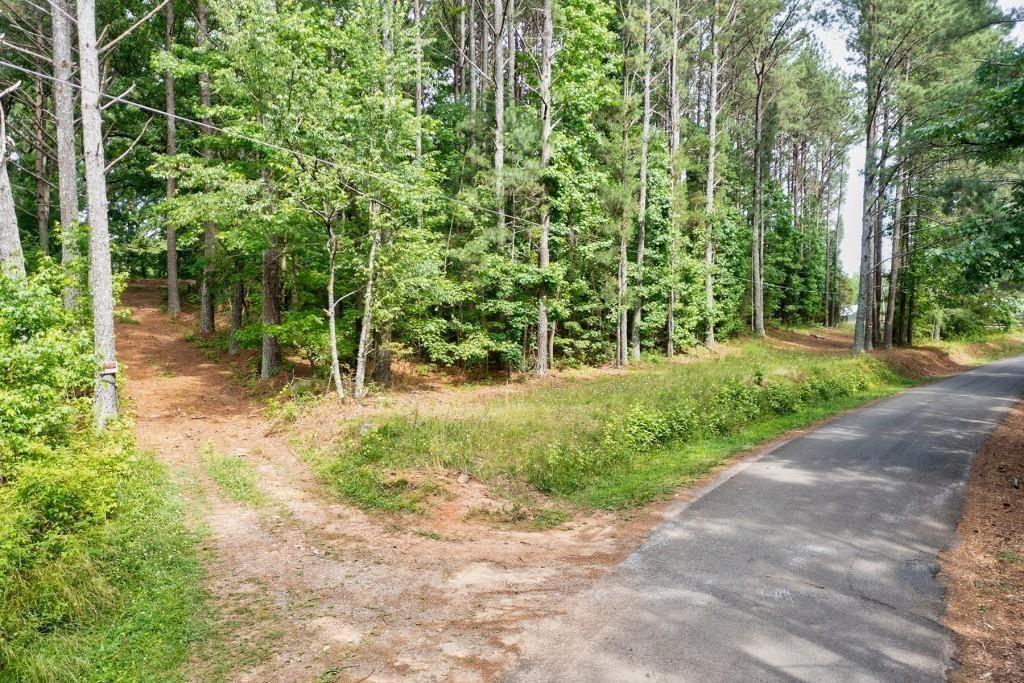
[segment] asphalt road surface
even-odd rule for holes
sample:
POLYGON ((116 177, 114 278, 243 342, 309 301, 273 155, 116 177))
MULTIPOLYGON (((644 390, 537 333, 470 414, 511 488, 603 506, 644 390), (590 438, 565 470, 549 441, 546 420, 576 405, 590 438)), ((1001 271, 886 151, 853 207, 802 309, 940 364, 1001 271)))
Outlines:
POLYGON ((941 624, 943 592, 938 575, 937 553, 953 544, 972 456, 1024 393, 1024 356, 1001 361, 877 402, 786 443, 761 458, 730 471, 700 497, 659 526, 636 552, 578 599, 569 614, 545 623, 527 636, 519 668, 508 675, 509 680, 530 682, 727 681, 942 681, 952 664, 952 636, 941 624))

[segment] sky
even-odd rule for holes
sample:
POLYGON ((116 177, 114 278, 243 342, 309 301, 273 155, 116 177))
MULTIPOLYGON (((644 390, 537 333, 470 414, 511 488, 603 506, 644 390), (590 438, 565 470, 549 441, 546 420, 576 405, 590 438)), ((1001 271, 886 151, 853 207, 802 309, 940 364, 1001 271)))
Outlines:
MULTIPOLYGON (((844 231, 843 239, 840 245, 840 260, 844 271, 848 274, 858 273, 860 258, 860 228, 863 193, 863 171, 865 155, 863 141, 850 149, 848 179, 844 194, 844 201, 842 210, 844 231)), ((855 75, 857 69, 852 63, 851 56, 846 46, 846 32, 835 27, 822 28, 818 27, 815 32, 829 54, 833 63, 851 75, 855 75)), ((1024 9, 1024 0, 998 0, 999 6, 1005 10, 1024 9)), ((1024 42, 1024 22, 1016 25, 1013 35, 1018 42, 1024 42)))

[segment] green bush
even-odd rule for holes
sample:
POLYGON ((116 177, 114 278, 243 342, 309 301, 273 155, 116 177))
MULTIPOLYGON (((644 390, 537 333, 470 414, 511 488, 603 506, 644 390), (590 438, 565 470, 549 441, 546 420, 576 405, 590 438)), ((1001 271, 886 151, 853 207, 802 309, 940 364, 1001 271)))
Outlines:
POLYGON ((700 407, 691 402, 660 409, 634 404, 623 417, 606 420, 599 443, 571 447, 550 445, 546 451, 527 460, 523 473, 530 484, 542 492, 571 495, 587 487, 595 480, 618 468, 629 468, 652 449, 673 443, 722 437, 758 421, 797 413, 807 405, 839 400, 867 390, 871 384, 870 374, 880 370, 857 363, 826 374, 820 371, 794 381, 768 381, 759 370, 748 379, 733 378, 724 381, 717 389, 698 399, 700 407))
POLYGON ((0 275, 0 480, 10 477, 13 464, 27 457, 40 457, 51 447, 66 445, 88 416, 89 394, 96 365, 88 332, 75 328, 74 314, 64 309, 61 297, 63 279, 54 271, 45 271, 26 280, 16 282, 0 275))
POLYGON ((0 681, 166 680, 183 660, 195 627, 192 617, 201 597, 194 537, 182 528, 170 485, 154 459, 137 454, 130 428, 117 422, 98 435, 92 429, 89 406, 95 363, 88 332, 63 305, 61 275, 45 269, 18 283, 0 276, 0 681))

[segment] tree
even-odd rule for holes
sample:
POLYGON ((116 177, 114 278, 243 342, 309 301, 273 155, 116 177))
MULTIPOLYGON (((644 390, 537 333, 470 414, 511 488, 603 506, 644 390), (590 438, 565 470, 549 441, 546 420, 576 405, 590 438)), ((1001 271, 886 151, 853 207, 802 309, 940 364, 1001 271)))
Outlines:
MULTIPOLYGON (((73 228, 79 218, 77 165, 75 145, 74 97, 72 85, 73 66, 72 61, 69 6, 66 0, 49 0, 52 32, 53 93, 59 203, 61 231, 61 261, 67 267, 77 256, 73 228)), ((65 291, 65 306, 70 309, 75 307, 77 292, 73 285, 69 285, 65 291)))
POLYGON ((771 95, 767 92, 768 82, 773 70, 778 63, 803 36, 791 34, 795 26, 800 22, 803 0, 787 0, 783 5, 772 1, 756 18, 751 50, 755 93, 754 100, 754 139, 753 170, 754 176, 752 222, 752 289, 754 330, 758 337, 765 337, 764 284, 763 276, 764 228, 764 184, 765 166, 764 113, 771 95))
POLYGON ((652 106, 652 78, 653 22, 651 0, 645 0, 643 16, 642 83, 641 145, 640 150, 638 215, 636 262, 636 277, 637 283, 632 322, 631 343, 631 354, 634 360, 639 360, 641 351, 640 328, 642 319, 644 267, 646 240, 648 177, 648 156, 650 141, 652 106))
MULTIPOLYGON (((551 213, 551 190, 549 180, 545 175, 548 170, 551 159, 551 141, 553 117, 552 87, 553 35, 553 0, 543 0, 543 29, 541 41, 540 79, 541 135, 540 164, 541 181, 544 191, 540 209, 540 232, 538 248, 538 264, 543 278, 550 264, 550 251, 549 244, 551 213)), ((535 371, 538 376, 548 375, 550 361, 548 345, 548 301, 547 282, 542 282, 542 289, 538 304, 536 367, 535 371)))
POLYGON ((89 289, 92 302, 94 347, 99 363, 93 401, 94 415, 97 427, 101 429, 118 414, 115 377, 116 367, 114 321, 113 312, 114 304, 107 208, 106 170, 100 101, 101 89, 100 83, 94 0, 77 0, 77 20, 80 66, 82 132, 89 227, 89 289))
MULTIPOLYGON (((215 305, 213 288, 214 260, 217 246, 216 229, 213 222, 207 220, 203 225, 203 261, 200 297, 200 333, 211 334, 215 331, 215 305)), ((203 134, 209 135, 211 121, 209 112, 212 105, 209 74, 205 71, 200 71, 199 78, 200 102, 202 109, 201 117, 203 134)), ((197 49, 202 50, 208 45, 209 33, 207 11, 204 0, 198 0, 196 7, 197 33, 197 49)), ((265 341, 264 358, 272 374, 276 373, 274 366, 276 358, 271 340, 265 341)), ((275 320, 280 316, 265 308, 264 317, 270 320, 275 320)), ((202 153, 204 158, 209 160, 212 154, 208 145, 204 144, 202 153)))
MULTIPOLYGON (((177 317, 181 311, 177 270, 177 244, 174 224, 170 220, 166 224, 166 243, 167 297, 167 310, 172 319, 177 317)), ((177 154, 176 136, 174 73, 169 69, 164 73, 166 91, 165 95, 166 109, 166 152, 169 157, 177 154)), ((165 44, 168 52, 172 51, 174 36, 174 2, 168 1, 165 8, 166 26, 165 44)), ((176 177, 172 174, 168 174, 166 180, 166 197, 169 201, 174 198, 176 190, 176 177)))
POLYGON ((13 149, 13 141, 9 139, 7 131, 7 103, 10 97, 20 86, 20 81, 0 92, 0 274, 23 279, 26 274, 25 266, 17 220, 12 187, 7 169, 7 161, 13 149))

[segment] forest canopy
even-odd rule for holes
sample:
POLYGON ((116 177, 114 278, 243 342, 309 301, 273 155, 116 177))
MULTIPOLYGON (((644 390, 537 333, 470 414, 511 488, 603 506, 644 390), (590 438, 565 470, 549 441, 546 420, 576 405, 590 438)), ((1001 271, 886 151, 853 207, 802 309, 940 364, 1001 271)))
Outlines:
POLYGON ((92 320, 97 358, 114 368, 113 291, 120 278, 166 278, 169 315, 192 302, 199 308, 199 333, 232 353, 251 348, 264 381, 298 358, 359 397, 371 382, 387 384, 396 357, 443 366, 546 373, 552 365, 627 364, 647 353, 668 355, 770 325, 835 325, 856 309, 855 349, 908 344, 921 335, 974 334, 1020 322, 1022 86, 1022 53, 1008 36, 1014 21, 989 1, 629 0, 348 0, 323 4, 288 0, 2 1, 0 73, 5 129, 0 181, 1 257, 13 278, 61 263, 68 277, 65 302, 92 320), (866 145, 863 213, 858 225, 842 221, 851 147, 866 145), (845 232, 861 235, 862 267, 853 289, 841 267, 840 246, 845 232), (854 76, 833 64, 819 37, 824 26, 847 37, 854 76))

